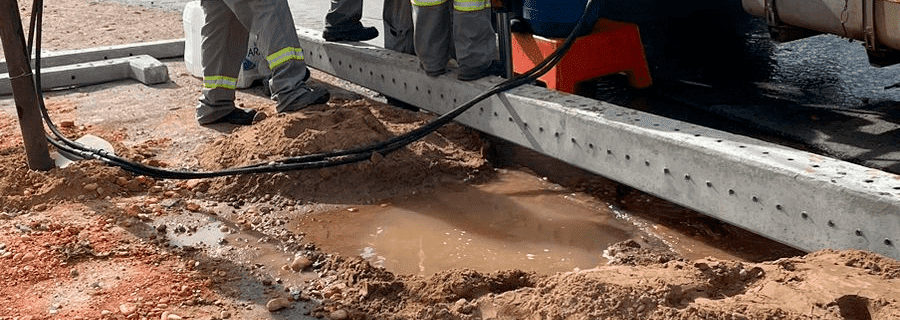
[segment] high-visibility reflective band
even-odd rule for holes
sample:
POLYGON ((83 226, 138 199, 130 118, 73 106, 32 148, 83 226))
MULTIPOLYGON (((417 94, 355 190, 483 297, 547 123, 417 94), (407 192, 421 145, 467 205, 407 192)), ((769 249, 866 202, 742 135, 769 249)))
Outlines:
POLYGON ((281 64, 289 60, 305 60, 302 52, 302 48, 287 47, 267 56, 267 59, 270 69, 274 69, 281 64))
POLYGON ((454 9, 458 11, 477 11, 492 7, 490 0, 454 0, 454 9))
POLYGON ((235 89, 237 82, 237 78, 228 77, 224 76, 205 76, 204 79, 204 87, 208 89, 222 88, 227 89, 235 89))
POLYGON ((411 3, 415 6, 423 7, 430 6, 434 6, 442 4, 447 2, 448 0, 427 1, 417 0, 411 0, 411 3))

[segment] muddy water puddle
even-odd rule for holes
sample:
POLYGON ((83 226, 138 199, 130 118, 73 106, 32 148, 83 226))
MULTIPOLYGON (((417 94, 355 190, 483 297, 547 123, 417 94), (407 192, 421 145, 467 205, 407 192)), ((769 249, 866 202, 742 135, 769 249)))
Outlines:
MULTIPOLYGON (((642 247, 673 251, 689 259, 711 257, 747 261, 763 261, 795 254, 792 248, 780 249, 764 238, 741 231, 706 226, 701 219, 676 206, 640 193, 629 193, 616 200, 576 193, 532 174, 514 170, 500 169, 490 182, 480 185, 449 183, 419 194, 393 199, 377 205, 322 205, 301 210, 286 211, 287 229, 305 235, 304 242, 311 242, 327 253, 336 253, 346 257, 359 256, 373 264, 399 274, 430 275, 443 270, 466 268, 484 272, 518 269, 548 274, 595 267, 607 263, 604 251, 609 245, 629 239, 637 241, 642 247), (683 224, 698 225, 685 234, 683 224), (653 219, 651 213, 666 219, 653 219)), ((246 218, 251 206, 233 209, 222 203, 208 208, 219 215, 188 214, 157 222, 169 225, 166 233, 170 244, 179 247, 206 248, 212 257, 230 256, 244 264, 266 266, 275 276, 286 279, 297 278, 283 269, 294 257, 263 234, 232 222, 246 218)), ((591 185, 602 189, 615 189, 615 182, 595 182, 591 185)))
POLYGON ((177 229, 186 227, 176 226, 172 233, 169 243, 179 247, 189 246, 194 247, 204 246, 209 247, 214 247, 219 245, 225 243, 226 232, 222 231, 223 223, 212 217, 206 219, 208 223, 198 227, 185 231, 177 229))
POLYGON ((327 252, 336 252, 345 256, 361 256, 376 265, 397 273, 426 275, 453 268, 468 268, 480 271, 519 269, 548 273, 570 271, 576 268, 592 268, 607 261, 602 252, 611 244, 629 239, 646 239, 651 237, 629 221, 618 216, 602 203, 593 202, 589 197, 578 195, 529 174, 510 170, 500 170, 496 179, 484 185, 474 186, 450 184, 429 192, 391 201, 380 205, 358 206, 303 216, 296 224, 296 230, 307 233, 307 239, 327 252))

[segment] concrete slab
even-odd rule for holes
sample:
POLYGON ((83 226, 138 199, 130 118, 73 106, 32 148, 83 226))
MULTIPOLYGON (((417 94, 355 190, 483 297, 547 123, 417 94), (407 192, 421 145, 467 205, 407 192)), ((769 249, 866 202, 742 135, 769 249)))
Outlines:
MULTIPOLYGON (((133 57, 123 58, 58 67, 42 69, 42 90, 89 85, 124 79, 134 79, 147 85, 163 83, 169 80, 167 67, 159 61, 147 54, 133 57)), ((0 78, 0 95, 7 95, 12 93, 8 74, 2 74, 0 78)))

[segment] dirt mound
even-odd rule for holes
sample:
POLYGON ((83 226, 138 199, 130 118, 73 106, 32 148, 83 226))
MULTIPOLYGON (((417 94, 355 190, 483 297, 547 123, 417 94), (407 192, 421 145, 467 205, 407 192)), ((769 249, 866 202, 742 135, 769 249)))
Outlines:
MULTIPOLYGON (((514 270, 486 274, 464 269, 441 272, 430 277, 398 276, 371 267, 360 259, 346 260, 334 257, 321 265, 322 280, 315 287, 321 289, 323 301, 317 315, 327 315, 342 310, 358 319, 896 319, 900 314, 897 302, 900 292, 896 285, 886 285, 885 278, 893 275, 897 262, 876 254, 859 251, 835 251, 825 250, 801 257, 756 264, 708 259, 693 261, 678 259, 660 263, 647 262, 641 267, 612 265, 553 275, 543 275, 514 270)), ((647 258, 632 257, 630 261, 651 261, 647 258)), ((646 250, 633 254, 655 256, 646 250)))
POLYGON ((883 276, 886 279, 896 279, 900 278, 900 262, 880 255, 874 255, 868 252, 855 250, 851 251, 838 252, 828 250, 815 253, 810 256, 817 257, 821 255, 826 257, 830 257, 837 253, 840 256, 838 262, 842 262, 845 266, 863 269, 866 273, 883 276))
POLYGON ((111 167, 99 161, 85 161, 77 162, 64 169, 55 169, 44 172, 28 170, 25 156, 20 148, 0 149, 0 195, 0 210, 13 212, 25 210, 31 208, 40 211, 47 209, 50 204, 65 201, 81 201, 131 193, 138 191, 146 190, 154 183, 153 179, 144 177, 137 178, 126 172, 116 167, 111 167))
MULTIPOLYGON (((163 189, 185 189, 203 190, 214 197, 225 198, 237 195, 243 199, 267 195, 304 201, 309 200, 374 201, 397 194, 409 193, 445 179, 458 180, 480 178, 490 173, 489 165, 482 155, 485 145, 471 130, 456 124, 451 124, 426 137, 384 157, 374 157, 368 161, 352 165, 313 170, 237 176, 198 181, 165 183, 149 177, 138 176, 98 161, 79 161, 64 169, 55 169, 44 172, 28 170, 20 138, 0 152, 0 211, 21 211, 43 204, 38 208, 46 208, 46 204, 67 200, 83 201, 117 195, 124 196, 148 191, 161 193, 163 189)), ((199 149, 199 154, 183 156, 197 158, 201 166, 209 171, 264 162, 286 157, 351 148, 385 140, 414 129, 431 119, 427 114, 411 112, 364 99, 333 102, 297 113, 274 116, 256 125, 236 130, 199 149)), ((181 161, 173 159, 157 160, 158 151, 171 147, 166 139, 147 140, 130 147, 123 144, 124 134, 105 132, 95 127, 61 129, 73 139, 86 134, 95 134, 112 143, 117 154, 130 160, 153 166, 167 167, 167 161, 181 161)), ((4 130, 4 134, 14 136, 13 130, 4 130)))
MULTIPOLYGON (((384 156, 377 155, 368 161, 339 167, 302 171, 221 178, 211 182, 209 191, 216 194, 279 195, 285 198, 323 201, 352 198, 369 201, 413 191, 443 179, 465 179, 488 172, 489 165, 482 155, 485 145, 471 130, 453 123, 406 147, 384 156)), ((386 140, 412 130, 427 122, 431 117, 425 114, 412 112, 364 99, 354 100, 335 100, 326 105, 315 106, 297 113, 279 114, 253 126, 239 129, 201 149, 198 156, 202 167, 212 170, 262 163, 284 158, 353 148, 386 140)))

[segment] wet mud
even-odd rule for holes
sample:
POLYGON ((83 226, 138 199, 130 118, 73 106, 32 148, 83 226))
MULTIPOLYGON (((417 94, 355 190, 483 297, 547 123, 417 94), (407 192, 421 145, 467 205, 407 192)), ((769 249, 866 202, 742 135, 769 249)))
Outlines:
MULTIPOLYGON (((304 216, 297 222, 296 229, 303 232, 324 251, 334 251, 344 256, 361 256, 374 265, 398 274, 432 275, 437 272, 457 268, 467 268, 483 272, 511 269, 550 273, 592 268, 605 262, 604 251, 609 245, 631 239, 646 242, 657 237, 642 231, 628 220, 618 217, 608 208, 599 203, 591 203, 589 196, 575 193, 527 173, 503 169, 498 171, 494 179, 482 185, 447 184, 409 197, 391 199, 381 205, 359 206, 304 216)), ((654 245, 665 247, 658 239, 654 245)))

